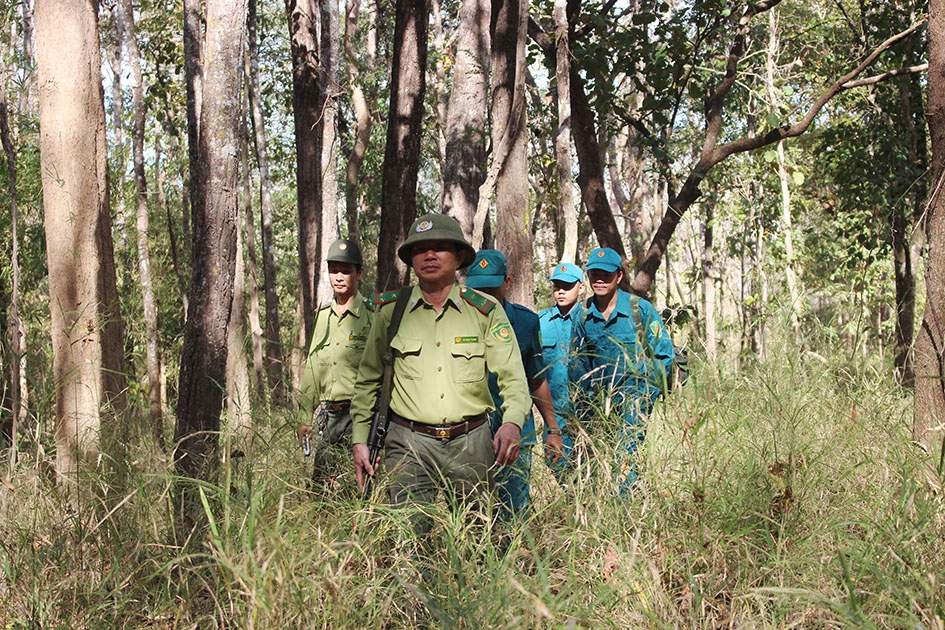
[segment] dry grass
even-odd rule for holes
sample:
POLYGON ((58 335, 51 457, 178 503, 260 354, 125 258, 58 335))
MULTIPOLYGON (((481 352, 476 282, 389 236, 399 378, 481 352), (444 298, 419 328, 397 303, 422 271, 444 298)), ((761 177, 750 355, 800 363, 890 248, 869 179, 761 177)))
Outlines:
POLYGON ((537 456, 533 479, 534 510, 527 523, 515 528, 490 528, 487 515, 456 514, 438 506, 434 541, 424 548, 413 539, 404 512, 329 493, 312 494, 304 486, 308 471, 278 413, 255 437, 249 457, 231 461, 220 484, 201 486, 200 526, 188 528, 173 508, 173 480, 141 441, 134 473, 93 475, 78 507, 37 472, 40 466, 26 462, 6 489, 9 509, 0 532, 0 616, 3 628, 539 628, 906 627, 943 628, 945 563, 941 552, 945 529, 942 495, 923 455, 910 444, 911 404, 880 371, 861 365, 855 372, 814 357, 783 353, 767 364, 716 374, 700 368, 682 391, 661 404, 649 427, 641 478, 631 501, 618 500, 604 474, 582 476, 567 488, 557 486, 537 456))

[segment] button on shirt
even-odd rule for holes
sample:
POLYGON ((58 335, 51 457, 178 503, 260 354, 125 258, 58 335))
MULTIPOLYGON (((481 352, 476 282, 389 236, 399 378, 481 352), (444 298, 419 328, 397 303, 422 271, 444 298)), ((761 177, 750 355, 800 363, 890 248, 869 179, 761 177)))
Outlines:
MULTIPOLYGON (((485 314, 462 298, 459 285, 454 284, 439 314, 423 297, 419 287, 413 286, 405 313, 391 345, 394 358, 390 410, 407 419, 420 423, 434 425, 453 424, 494 409, 488 386, 488 371, 495 371, 504 401, 502 408, 505 422, 512 422, 521 428, 532 405, 515 336, 504 310, 490 299, 476 293, 486 306, 493 305, 485 314)), ((352 401, 353 443, 366 443, 383 373, 383 356, 387 341, 387 332, 394 309, 393 301, 378 308, 365 348, 352 401)))
POLYGON ((655 307, 650 302, 639 298, 632 300, 628 292, 618 290, 617 303, 606 321, 592 298, 585 307, 584 315, 577 318, 573 325, 571 340, 573 357, 569 370, 570 381, 578 383, 586 390, 602 387, 609 388, 623 388, 626 392, 654 400, 660 394, 665 376, 671 368, 674 352, 672 342, 655 307), (637 329, 631 309, 634 301, 639 308, 646 338, 653 357, 648 357, 645 347, 639 342, 637 329))
POLYGON ((353 395, 359 365, 373 318, 373 312, 363 297, 359 293, 345 312, 341 313, 338 305, 334 300, 317 311, 312 339, 305 368, 300 385, 300 412, 310 418, 318 401, 350 400, 353 395))
POLYGON ((556 413, 560 416, 566 414, 569 397, 568 386, 568 363, 570 359, 570 346, 573 323, 578 316, 582 309, 582 304, 578 303, 573 305, 566 315, 562 315, 557 305, 539 312, 539 318, 543 355, 546 365, 543 375, 548 381, 549 386, 555 405, 556 413))
MULTIPOLYGON (((502 305, 514 330, 520 355, 524 368, 527 381, 546 378, 545 363, 543 356, 540 327, 537 314, 522 305, 505 301, 502 305)), ((529 410, 521 435, 521 441, 523 445, 536 443, 536 433, 533 413, 530 405, 529 410)), ((499 390, 496 375, 490 372, 489 381, 489 388, 497 408, 501 408, 502 400, 499 390)))

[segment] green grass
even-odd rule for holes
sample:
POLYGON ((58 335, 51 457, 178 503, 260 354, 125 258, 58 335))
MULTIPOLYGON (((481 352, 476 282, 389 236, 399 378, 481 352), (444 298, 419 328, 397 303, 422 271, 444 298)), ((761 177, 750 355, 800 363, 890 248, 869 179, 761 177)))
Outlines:
POLYGON ((566 489, 557 486, 538 456, 533 471, 534 513, 520 527, 490 528, 488 514, 459 514, 434 506, 435 532, 430 545, 421 546, 411 537, 408 513, 339 493, 307 491, 309 471, 286 424, 292 416, 277 409, 242 457, 224 466, 224 482, 195 487, 201 524, 191 528, 172 505, 175 480, 144 438, 132 445, 135 471, 94 477, 79 506, 38 472, 43 467, 25 461, 5 491, 7 510, 0 529, 0 628, 788 628, 942 628, 945 617, 945 512, 939 480, 930 475, 927 457, 911 444, 912 398, 898 391, 884 369, 866 362, 850 367, 786 348, 768 362, 715 371, 694 359, 694 374, 684 388, 659 405, 650 422, 641 462, 641 479, 630 501, 617 500, 606 475, 579 475, 566 489))

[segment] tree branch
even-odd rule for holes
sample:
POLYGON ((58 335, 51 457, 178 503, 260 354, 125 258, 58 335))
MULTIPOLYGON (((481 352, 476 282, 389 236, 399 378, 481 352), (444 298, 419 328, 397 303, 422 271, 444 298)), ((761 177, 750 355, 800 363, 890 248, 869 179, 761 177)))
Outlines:
POLYGON ((928 70, 928 63, 924 63, 919 65, 901 68, 858 80, 848 82, 841 87, 841 91, 880 83, 892 78, 900 76, 924 72, 928 70))

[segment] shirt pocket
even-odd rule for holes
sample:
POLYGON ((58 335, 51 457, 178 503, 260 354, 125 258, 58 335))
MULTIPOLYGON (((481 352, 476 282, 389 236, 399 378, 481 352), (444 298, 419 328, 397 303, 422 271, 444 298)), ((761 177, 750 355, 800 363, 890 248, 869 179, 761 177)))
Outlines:
POLYGON ((357 372, 366 343, 366 335, 350 335, 345 348, 345 358, 346 364, 357 372))
POLYGON ((451 372, 454 382, 461 383, 471 383, 483 381, 486 374, 485 351, 485 344, 481 342, 473 343, 453 343, 451 349, 451 372))
POLYGON ((395 371, 399 378, 403 378, 417 380, 422 377, 422 362, 420 357, 420 353, 422 346, 422 340, 418 338, 405 337, 398 335, 391 341, 395 365, 395 371))

